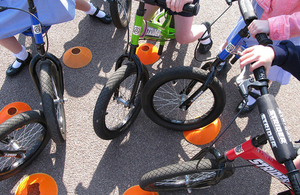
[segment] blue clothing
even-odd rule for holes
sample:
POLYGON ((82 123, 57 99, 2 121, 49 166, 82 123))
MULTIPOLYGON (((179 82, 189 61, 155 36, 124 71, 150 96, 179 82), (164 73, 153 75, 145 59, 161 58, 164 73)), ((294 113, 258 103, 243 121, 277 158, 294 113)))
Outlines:
MULTIPOLYGON (((50 25, 65 22, 71 20, 75 17, 75 0, 35 0, 34 3, 37 9, 38 16, 43 25, 47 26, 50 25)), ((8 9, 0 13, 0 39, 2 39, 13 36, 22 32, 28 29, 31 25, 31 18, 29 14, 22 11, 17 10, 13 9, 8 9)), ((5 1, 0 0, 0 6, 16 8, 28 11, 28 4, 27 0, 3 0, 5 1)))
POLYGON ((290 41, 283 41, 278 45, 271 45, 273 48, 275 52, 275 58, 273 61, 272 65, 276 64, 278 66, 289 72, 300 81, 300 46, 296 46, 290 41))
MULTIPOLYGON (((273 81, 276 81, 282 84, 283 85, 285 85, 289 83, 291 75, 289 72, 282 70, 282 68, 278 66, 274 65, 271 69, 267 78, 273 81)), ((241 16, 236 26, 227 39, 227 42, 231 42, 229 41, 238 33, 240 29, 244 28, 246 25, 242 17, 241 16)), ((257 45, 258 43, 256 39, 250 36, 250 38, 244 38, 241 44, 243 47, 244 48, 251 47, 249 46, 257 45)), ((252 3, 258 17, 259 18, 261 17, 264 11, 256 2, 255 0, 251 2, 252 3)), ((294 44, 299 45, 300 43, 300 37, 295 37, 288 39, 291 40, 294 44)), ((273 41, 273 44, 276 45, 280 43, 280 41, 273 41)))

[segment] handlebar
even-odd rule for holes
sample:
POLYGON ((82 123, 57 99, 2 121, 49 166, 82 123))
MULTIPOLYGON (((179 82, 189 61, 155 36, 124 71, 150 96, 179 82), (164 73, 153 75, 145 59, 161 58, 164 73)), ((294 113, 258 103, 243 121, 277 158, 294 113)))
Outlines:
MULTIPOLYGON (((188 12, 194 14, 192 15, 197 15, 200 9, 200 5, 198 3, 194 4, 188 3, 183 6, 183 12, 188 12)), ((167 8, 166 0, 144 0, 145 3, 153 5, 156 5, 163 8, 167 8)))

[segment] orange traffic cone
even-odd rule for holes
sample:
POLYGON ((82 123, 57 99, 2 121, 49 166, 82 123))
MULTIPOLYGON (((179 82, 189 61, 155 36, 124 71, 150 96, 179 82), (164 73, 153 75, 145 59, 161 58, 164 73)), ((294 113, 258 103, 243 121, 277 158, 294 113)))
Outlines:
POLYGON ((50 176, 46 174, 42 173, 38 173, 30 175, 23 180, 19 185, 15 194, 16 195, 28 195, 32 194, 49 195, 56 195, 58 194, 58 190, 57 185, 54 179, 50 176))
POLYGON ((154 45, 149 43, 142 43, 137 49, 136 54, 139 58, 141 62, 145 65, 147 65, 155 63, 159 58, 158 52, 158 48, 154 45))
POLYGON ((136 185, 137 186, 133 186, 126 190, 123 194, 124 195, 158 195, 158 193, 156 192, 151 192, 145 191, 140 188, 140 186, 136 185))
POLYGON ((10 118, 15 115, 19 114, 19 113, 31 110, 30 106, 28 104, 21 102, 14 102, 5 106, 0 112, 0 124, 4 122, 6 120, 10 118))
POLYGON ((206 126, 199 129, 188 131, 184 131, 183 133, 186 140, 193 144, 198 145, 203 145, 208 143, 212 141, 218 134, 221 128, 221 122, 219 118, 218 117, 215 121, 206 126))
POLYGON ((67 66, 71 68, 81 68, 85 66, 90 62, 92 58, 92 54, 90 50, 88 48, 84 47, 78 47, 80 46, 71 48, 64 53, 63 58, 63 63, 67 66))

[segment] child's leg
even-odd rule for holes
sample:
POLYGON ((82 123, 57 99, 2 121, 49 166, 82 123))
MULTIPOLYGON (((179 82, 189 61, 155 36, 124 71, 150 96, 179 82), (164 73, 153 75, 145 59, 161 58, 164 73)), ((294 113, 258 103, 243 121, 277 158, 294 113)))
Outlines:
MULTIPOLYGON (((178 42, 181 44, 186 44, 191 43, 197 40, 202 37, 203 34, 207 29, 207 28, 204 24, 200 25, 193 25, 193 18, 195 17, 186 17, 178 15, 175 15, 175 33, 177 42, 178 42)), ((205 37, 209 34, 207 33, 208 34, 203 36, 204 37, 205 37)), ((207 42, 210 43, 210 41, 207 42)))
POLYGON ((29 64, 32 58, 30 53, 26 51, 26 48, 19 43, 15 37, 8 37, 10 38, 1 39, 0 41, 0 45, 4 46, 6 48, 11 51, 16 58, 16 59, 13 64, 11 64, 8 68, 6 73, 8 76, 12 76, 16 74, 20 71, 22 67, 29 64))
POLYGON ((84 0, 75 0, 76 4, 75 8, 79 10, 83 11, 87 14, 94 16, 100 19, 100 21, 107 24, 111 23, 112 20, 109 14, 107 14, 103 11, 102 11, 97 7, 96 7, 91 3, 89 3, 84 0))
POLYGON ((0 39, 0 45, 1 45, 11 51, 12 53, 16 54, 22 51, 22 47, 20 43, 19 43, 15 37, 8 37, 10 38, 0 39))
POLYGON ((160 7, 148 4, 145 4, 145 10, 146 10, 144 15, 144 19, 147 21, 150 21, 151 20, 155 13, 159 8, 160 7))

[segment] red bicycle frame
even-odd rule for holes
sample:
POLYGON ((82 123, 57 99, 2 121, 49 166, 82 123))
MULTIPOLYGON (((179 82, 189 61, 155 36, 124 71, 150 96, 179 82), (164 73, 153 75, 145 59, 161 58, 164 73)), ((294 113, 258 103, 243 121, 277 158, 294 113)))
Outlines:
POLYGON ((279 163, 272 157, 266 153, 260 148, 259 147, 255 147, 252 142, 252 138, 242 144, 228 151, 227 151, 225 155, 228 160, 232 161, 239 157, 246 160, 252 164, 257 168, 259 168, 273 177, 277 179, 282 183, 290 187, 291 186, 289 178, 286 175, 287 171, 284 165, 283 165, 279 163))

